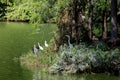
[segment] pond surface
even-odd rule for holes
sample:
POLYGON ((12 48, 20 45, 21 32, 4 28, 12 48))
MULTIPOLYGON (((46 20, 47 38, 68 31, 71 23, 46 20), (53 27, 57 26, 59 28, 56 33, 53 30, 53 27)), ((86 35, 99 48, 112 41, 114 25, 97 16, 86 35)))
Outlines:
POLYGON ((53 35, 54 32, 52 31, 56 29, 56 25, 49 24, 41 25, 41 27, 42 28, 38 29, 33 28, 31 24, 23 23, 16 23, 0 22, 0 80, 120 80, 120 77, 106 75, 104 74, 94 74, 88 75, 90 74, 84 75, 52 75, 39 71, 40 69, 37 68, 33 71, 31 71, 21 66, 19 61, 18 59, 21 55, 26 53, 30 51, 35 43, 36 45, 38 41, 39 42, 42 44, 42 47, 45 40, 49 41, 53 35))
POLYGON ((18 58, 23 54, 24 54, 30 51, 30 49, 31 51, 34 44, 37 44, 37 42, 40 42, 43 46, 44 40, 45 40, 49 42, 50 39, 53 34, 54 33, 50 31, 53 31, 56 27, 56 25, 51 25, 45 24, 47 25, 41 25, 41 29, 35 29, 31 24, 23 23, 16 23, 0 22, 0 80, 32 80, 32 75, 31 71, 28 70, 21 67, 20 62, 16 59, 18 58))

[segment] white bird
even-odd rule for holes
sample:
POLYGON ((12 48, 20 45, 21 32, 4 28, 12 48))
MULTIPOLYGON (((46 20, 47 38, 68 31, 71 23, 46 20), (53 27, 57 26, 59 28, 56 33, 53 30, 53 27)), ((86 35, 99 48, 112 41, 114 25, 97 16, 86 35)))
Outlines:
POLYGON ((43 50, 44 50, 42 46, 41 47, 39 41, 38 44, 38 49, 43 50))
POLYGON ((37 57, 38 55, 38 50, 34 44, 33 51, 33 52, 37 57))
POLYGON ((70 42, 70 36, 69 35, 65 35, 68 39, 68 44, 70 48, 73 48, 73 46, 70 42))
POLYGON ((45 41, 45 47, 48 47, 47 41, 45 41))

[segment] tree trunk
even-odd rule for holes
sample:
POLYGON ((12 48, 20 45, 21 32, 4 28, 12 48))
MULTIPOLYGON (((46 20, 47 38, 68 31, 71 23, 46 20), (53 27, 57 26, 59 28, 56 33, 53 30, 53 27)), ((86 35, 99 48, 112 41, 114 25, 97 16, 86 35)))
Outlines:
POLYGON ((88 36, 91 41, 92 39, 92 25, 93 13, 93 0, 89 0, 89 7, 88 20, 88 36))
POLYGON ((77 45, 78 43, 78 38, 77 34, 78 30, 77 32, 78 28, 78 24, 77 26, 78 22, 78 13, 77 4, 77 0, 74 0, 73 3, 73 9, 72 14, 73 12, 72 25, 72 35, 73 41, 74 39, 77 45))
POLYGON ((117 35, 117 0, 111 0, 111 37, 109 41, 110 42, 112 47, 116 45, 117 35))
POLYGON ((111 0, 111 38, 115 38, 116 40, 117 36, 117 0, 111 0))
POLYGON ((106 39, 107 37, 107 20, 106 15, 106 11, 104 9, 103 14, 103 30, 102 35, 102 39, 106 39))
MULTIPOLYGON (((103 11, 103 25, 102 29, 103 27, 102 34, 102 39, 106 39, 107 37, 107 20, 106 9, 106 5, 105 8, 103 11)), ((107 4, 107 0, 106 1, 105 3, 107 4)))

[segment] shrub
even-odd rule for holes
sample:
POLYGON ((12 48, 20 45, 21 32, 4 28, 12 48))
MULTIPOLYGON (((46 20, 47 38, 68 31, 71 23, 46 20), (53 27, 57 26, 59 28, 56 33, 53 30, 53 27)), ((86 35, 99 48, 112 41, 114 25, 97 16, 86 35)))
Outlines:
MULTIPOLYGON (((119 49, 109 50, 105 51, 97 47, 98 48, 94 47, 86 47, 86 45, 85 44, 81 44, 79 45, 73 47, 75 48, 70 48, 66 45, 62 45, 60 48, 59 52, 59 56, 57 61, 51 68, 50 66, 49 72, 52 73, 65 73, 63 72, 68 73, 75 73, 92 72, 110 72, 120 74, 120 53, 119 49), (112 70, 109 70, 110 69, 112 70)), ((96 45, 99 46, 99 45, 100 44, 96 45)))

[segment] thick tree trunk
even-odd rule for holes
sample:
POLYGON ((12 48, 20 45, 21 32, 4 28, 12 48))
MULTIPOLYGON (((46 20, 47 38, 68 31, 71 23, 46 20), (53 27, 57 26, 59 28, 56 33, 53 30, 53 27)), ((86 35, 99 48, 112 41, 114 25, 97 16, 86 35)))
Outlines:
POLYGON ((75 39, 76 44, 78 44, 78 38, 77 34, 78 30, 78 24, 77 26, 78 22, 78 12, 79 14, 77 7, 77 0, 74 0, 73 3, 73 11, 71 12, 73 12, 72 25, 72 37, 74 41, 75 39))
POLYGON ((111 0, 111 38, 117 38, 117 0, 111 0))
POLYGON ((89 7, 88 20, 88 36, 91 41, 92 39, 92 25, 93 13, 93 0, 89 0, 89 7))
POLYGON ((102 32, 103 30, 102 35, 102 39, 106 39, 107 37, 107 21, 106 12, 106 8, 103 12, 103 27, 101 28, 103 28, 102 32))
POLYGON ((117 0, 111 0, 111 39, 108 41, 110 42, 112 47, 116 45, 117 37, 117 0))

